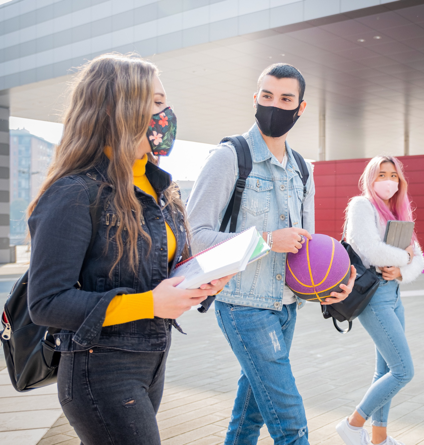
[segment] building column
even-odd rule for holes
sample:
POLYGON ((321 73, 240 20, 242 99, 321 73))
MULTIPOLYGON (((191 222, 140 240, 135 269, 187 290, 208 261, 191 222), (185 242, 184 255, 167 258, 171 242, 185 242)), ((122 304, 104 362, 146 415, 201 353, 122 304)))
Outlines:
POLYGON ((409 122, 407 117, 407 115, 405 119, 404 130, 404 156, 409 156, 410 154, 410 143, 409 126, 409 122))
POLYGON ((10 257, 10 192, 10 152, 9 148, 10 144, 9 135, 9 109, 7 108, 0 107, 0 263, 10 263, 10 257))
POLYGON ((319 139, 318 160, 321 161, 325 161, 326 159, 326 119, 325 106, 321 106, 320 108, 319 115, 319 139))

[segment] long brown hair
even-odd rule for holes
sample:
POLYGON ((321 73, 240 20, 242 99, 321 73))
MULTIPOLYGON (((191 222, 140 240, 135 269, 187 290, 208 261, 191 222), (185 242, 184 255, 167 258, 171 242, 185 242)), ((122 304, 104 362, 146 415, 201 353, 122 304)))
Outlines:
MULTIPOLYGON (((134 54, 126 56, 114 53, 102 55, 89 62, 80 69, 73 82, 70 102, 64 118, 64 131, 46 178, 37 195, 28 208, 28 218, 43 194, 54 182, 66 176, 85 172, 99 163, 105 146, 113 146, 113 154, 108 167, 109 185, 113 188, 112 201, 120 223, 117 227, 116 238, 118 255, 111 269, 118 263, 127 249, 130 266, 135 274, 139 258, 137 247, 137 239, 140 234, 148 243, 150 251, 151 239, 142 227, 142 207, 134 192, 132 167, 136 158, 136 150, 146 133, 152 114, 154 91, 153 80, 158 71, 155 65, 134 54), (125 247, 122 236, 124 229, 128 235, 125 247)), ((185 209, 180 199, 177 188, 173 184, 164 194, 173 216, 177 209, 185 215, 185 209)), ((183 257, 188 255, 187 245, 183 257)), ((150 162, 155 160, 149 155, 150 162)), ((102 184, 99 193, 106 184, 102 184)))

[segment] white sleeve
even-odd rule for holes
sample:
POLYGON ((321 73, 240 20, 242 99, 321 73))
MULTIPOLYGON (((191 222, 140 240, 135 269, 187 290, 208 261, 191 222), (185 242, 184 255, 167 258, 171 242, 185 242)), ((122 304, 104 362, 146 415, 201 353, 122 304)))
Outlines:
POLYGON ((347 226, 348 240, 352 239, 359 250, 361 255, 367 259, 370 264, 376 267, 386 267, 390 266, 403 267, 407 265, 409 260, 409 255, 405 250, 389 245, 382 241, 376 221, 377 215, 371 203, 364 197, 358 197, 353 199, 349 204, 348 211, 348 221, 347 226))
POLYGON ((399 282, 405 284, 409 283, 413 281, 423 272, 424 268, 424 259, 422 251, 418 243, 416 241, 414 244, 414 255, 413 259, 411 263, 406 265, 407 266, 400 267, 402 278, 399 282))

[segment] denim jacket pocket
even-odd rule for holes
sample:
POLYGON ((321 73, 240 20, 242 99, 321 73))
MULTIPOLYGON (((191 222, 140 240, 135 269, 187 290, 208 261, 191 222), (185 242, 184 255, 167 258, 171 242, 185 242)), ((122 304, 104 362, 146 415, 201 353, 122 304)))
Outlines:
POLYGON ((273 181, 252 176, 247 178, 246 185, 242 198, 242 203, 241 205, 243 210, 255 216, 260 215, 264 213, 269 212, 270 208, 271 194, 274 187, 273 181))

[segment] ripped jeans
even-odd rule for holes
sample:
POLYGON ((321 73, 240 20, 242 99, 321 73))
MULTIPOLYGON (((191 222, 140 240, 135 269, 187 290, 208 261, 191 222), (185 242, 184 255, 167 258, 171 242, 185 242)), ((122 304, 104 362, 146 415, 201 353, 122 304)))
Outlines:
POLYGON ((302 399, 297 389, 290 365, 289 355, 296 319, 296 303, 284 305, 281 312, 244 306, 234 305, 216 301, 215 308, 218 324, 242 367, 235 401, 224 445, 249 445, 257 443, 261 427, 266 424, 269 432, 276 445, 309 445, 306 417, 302 399))
POLYGON ((166 359, 170 344, 169 340, 166 352, 133 352, 95 347, 89 351, 75 352, 62 352, 58 375, 58 395, 63 411, 79 437, 82 445, 161 445, 156 418, 163 392, 166 359))

